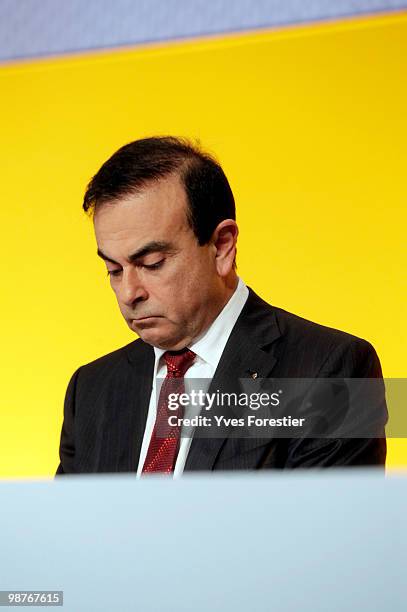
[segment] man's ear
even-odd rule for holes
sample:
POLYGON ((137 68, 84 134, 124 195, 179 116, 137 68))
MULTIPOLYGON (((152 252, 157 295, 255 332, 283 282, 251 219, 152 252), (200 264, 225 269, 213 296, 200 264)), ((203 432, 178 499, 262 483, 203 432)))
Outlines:
POLYGON ((231 219, 226 219, 219 223, 212 235, 212 240, 215 250, 215 263, 219 276, 226 277, 232 269, 234 265, 236 254, 236 246, 239 230, 236 222, 231 219))

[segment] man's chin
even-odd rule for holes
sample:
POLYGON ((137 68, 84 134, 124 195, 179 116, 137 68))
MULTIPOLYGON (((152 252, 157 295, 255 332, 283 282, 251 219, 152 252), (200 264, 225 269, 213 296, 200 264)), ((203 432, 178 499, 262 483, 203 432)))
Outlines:
POLYGON ((137 332, 140 338, 145 342, 157 348, 165 350, 179 350, 184 349, 187 343, 187 340, 181 339, 177 339, 173 337, 164 335, 157 330, 151 329, 144 329, 137 332))

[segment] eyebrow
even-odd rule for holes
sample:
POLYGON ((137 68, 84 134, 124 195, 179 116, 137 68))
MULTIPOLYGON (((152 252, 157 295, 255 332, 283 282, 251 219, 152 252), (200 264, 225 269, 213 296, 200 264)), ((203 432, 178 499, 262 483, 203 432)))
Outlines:
MULTIPOLYGON (((128 261, 132 263, 142 258, 151 253, 162 252, 168 252, 173 250, 173 246, 169 242, 161 241, 151 241, 127 257, 128 261)), ((114 264, 119 265, 115 260, 109 257, 105 254, 98 247, 97 255, 104 260, 114 264)))

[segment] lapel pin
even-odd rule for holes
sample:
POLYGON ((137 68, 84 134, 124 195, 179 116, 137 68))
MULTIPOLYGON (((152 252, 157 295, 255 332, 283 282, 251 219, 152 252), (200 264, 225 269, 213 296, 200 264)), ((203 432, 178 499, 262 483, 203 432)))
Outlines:
POLYGON ((258 377, 258 373, 257 372, 253 372, 252 374, 251 372, 251 376, 254 380, 255 379, 258 377))

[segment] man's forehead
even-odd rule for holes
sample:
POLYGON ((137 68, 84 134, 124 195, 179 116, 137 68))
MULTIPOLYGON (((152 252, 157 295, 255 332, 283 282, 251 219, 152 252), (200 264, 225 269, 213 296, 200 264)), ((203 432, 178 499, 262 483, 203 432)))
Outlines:
POLYGON ((171 175, 147 183, 136 190, 96 205, 93 218, 95 227, 105 229, 105 225, 113 230, 123 224, 127 227, 130 223, 134 227, 147 225, 149 222, 155 225, 168 223, 185 225, 188 215, 188 201, 184 186, 178 176, 171 175))
POLYGON ((187 214, 186 194, 183 186, 175 176, 166 181, 162 180, 149 184, 146 188, 141 191, 123 197, 115 201, 107 202, 96 208, 93 219, 99 256, 108 261, 115 261, 115 257, 122 258, 132 261, 154 252, 175 251, 186 232, 193 233, 187 214))

